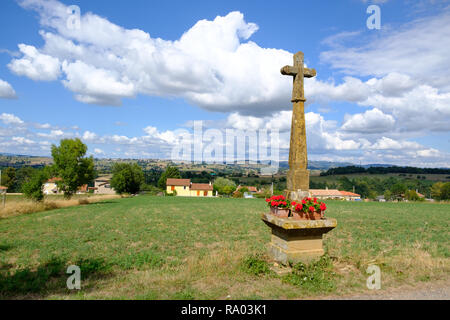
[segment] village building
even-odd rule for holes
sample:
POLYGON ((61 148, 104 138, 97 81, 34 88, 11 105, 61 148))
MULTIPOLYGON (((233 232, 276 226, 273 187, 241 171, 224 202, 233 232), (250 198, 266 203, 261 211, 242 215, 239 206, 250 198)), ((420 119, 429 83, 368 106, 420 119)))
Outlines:
POLYGON ((106 175, 96 178, 94 181, 94 188, 91 189, 93 189, 95 194, 114 194, 116 193, 114 189, 112 188, 110 184, 112 176, 110 175, 106 175))
POLYGON ((314 197, 323 200, 327 199, 336 200, 358 201, 360 201, 362 197, 358 194, 346 191, 340 191, 336 189, 330 189, 326 188, 328 189, 310 189, 309 191, 312 197, 314 197))
POLYGON ((247 194, 248 193, 251 194, 255 194, 259 192, 258 188, 253 186, 243 186, 239 185, 236 189, 236 191, 238 191, 243 188, 247 188, 248 190, 247 194))
POLYGON ((62 179, 58 177, 53 177, 45 182, 43 185, 42 190, 45 195, 57 194, 61 194, 62 193, 59 189, 57 185, 58 180, 59 181, 62 181, 62 179))
POLYGON ((180 179, 168 178, 166 182, 166 191, 169 195, 175 192, 177 196, 204 197, 213 197, 213 187, 211 183, 207 184, 203 183, 193 183, 188 179, 180 179))

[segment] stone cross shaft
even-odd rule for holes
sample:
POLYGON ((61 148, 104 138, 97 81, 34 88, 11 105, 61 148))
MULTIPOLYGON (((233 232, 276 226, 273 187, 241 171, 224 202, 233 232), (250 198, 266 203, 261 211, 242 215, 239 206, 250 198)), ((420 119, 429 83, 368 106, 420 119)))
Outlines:
POLYGON ((294 62, 293 66, 284 66, 281 70, 281 74, 286 75, 293 76, 293 86, 292 97, 293 109, 290 140, 289 163, 289 170, 287 176, 287 194, 290 199, 298 198, 292 195, 300 190, 306 193, 309 189, 309 173, 307 169, 307 153, 304 103, 306 100, 304 94, 304 78, 310 78, 316 76, 316 69, 304 68, 304 56, 303 52, 297 52, 294 56, 294 62))

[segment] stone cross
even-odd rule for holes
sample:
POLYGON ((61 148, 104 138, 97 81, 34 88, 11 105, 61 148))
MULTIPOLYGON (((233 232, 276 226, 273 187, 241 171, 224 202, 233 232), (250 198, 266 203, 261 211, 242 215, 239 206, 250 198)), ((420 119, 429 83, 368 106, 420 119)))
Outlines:
POLYGON ((309 69, 304 67, 304 56, 303 52, 297 52, 294 56, 294 62, 293 66, 284 66, 281 70, 281 74, 286 75, 293 76, 293 86, 292 97, 293 109, 290 140, 289 163, 289 170, 287 176, 287 198, 294 199, 302 198, 301 193, 307 193, 309 189, 309 173, 307 169, 307 153, 304 103, 306 100, 304 94, 304 77, 308 78, 316 76, 316 69, 309 69))

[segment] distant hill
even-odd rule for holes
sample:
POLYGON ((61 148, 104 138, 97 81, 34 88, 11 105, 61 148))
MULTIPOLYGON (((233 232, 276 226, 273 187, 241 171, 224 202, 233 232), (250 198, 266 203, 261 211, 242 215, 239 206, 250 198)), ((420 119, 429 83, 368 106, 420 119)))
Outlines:
MULTIPOLYGON (((392 168, 413 168, 411 167, 401 167, 389 164, 369 164, 359 165, 348 162, 318 161, 310 160, 308 163, 308 169, 313 170, 330 171, 329 174, 335 174, 342 171, 348 171, 349 167, 353 168, 357 168, 357 171, 378 171, 376 168, 380 168, 382 173, 382 168, 389 168, 388 171, 392 171, 392 168), (336 170, 332 169, 340 168, 336 170)), ((0 167, 7 167, 9 166, 19 168, 23 166, 27 166, 40 167, 52 163, 52 157, 22 155, 7 153, 0 153, 0 167)), ((152 166, 156 163, 171 163, 171 161, 167 159, 105 159, 95 159, 96 165, 103 167, 110 168, 113 163, 119 161, 134 161, 152 166)), ((241 165, 230 165, 232 166, 252 168, 259 170, 263 164, 259 164, 253 165, 249 164, 241 165)), ((289 169, 288 161, 279 161, 279 169, 289 169)), ((413 172, 423 172, 420 170, 413 170, 413 172)), ((212 164, 204 164, 207 166, 212 164)), ((438 168, 442 169, 446 170, 446 168, 438 168)))

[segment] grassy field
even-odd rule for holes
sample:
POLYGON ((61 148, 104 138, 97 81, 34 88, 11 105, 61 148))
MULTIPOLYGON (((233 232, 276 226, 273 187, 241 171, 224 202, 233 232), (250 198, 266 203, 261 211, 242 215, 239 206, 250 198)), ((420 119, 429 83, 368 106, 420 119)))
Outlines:
POLYGON ((450 268, 449 232, 450 205, 422 203, 357 203, 329 201, 327 215, 338 219, 338 227, 326 236, 325 243, 327 254, 322 260, 307 266, 297 265, 291 275, 279 277, 270 271, 265 246, 270 240, 269 230, 260 219, 260 213, 267 209, 263 199, 209 199, 139 196, 134 198, 112 199, 101 202, 0 219, 0 298, 81 299, 224 299, 229 296, 233 299, 287 299, 366 291, 367 265, 374 263, 380 266, 382 274, 382 290, 402 285, 449 278, 450 268), (70 291, 66 288, 66 269, 71 263, 81 267, 82 289, 70 291))

